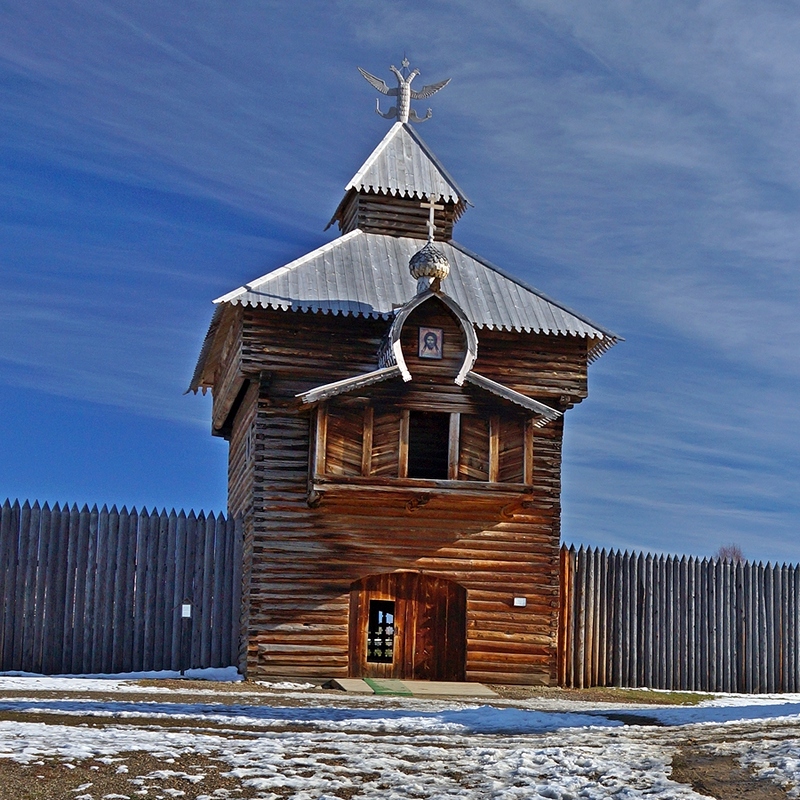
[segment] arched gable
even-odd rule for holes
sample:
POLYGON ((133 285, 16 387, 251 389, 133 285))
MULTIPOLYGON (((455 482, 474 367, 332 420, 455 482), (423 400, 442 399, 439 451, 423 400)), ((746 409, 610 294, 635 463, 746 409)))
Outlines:
MULTIPOLYGON (((445 294, 428 290, 417 295, 398 312, 389 332, 389 349, 404 381, 411 381, 414 373, 422 364, 439 362, 445 371, 451 367, 455 384, 462 386, 477 357, 478 341, 474 327, 457 302, 445 294), (460 341, 449 343, 446 338, 439 341, 440 357, 429 356, 424 353, 424 328, 439 328, 435 321, 442 319, 443 312, 451 317, 459 334, 460 341)), ((446 327, 441 327, 442 333, 447 333, 446 327)))

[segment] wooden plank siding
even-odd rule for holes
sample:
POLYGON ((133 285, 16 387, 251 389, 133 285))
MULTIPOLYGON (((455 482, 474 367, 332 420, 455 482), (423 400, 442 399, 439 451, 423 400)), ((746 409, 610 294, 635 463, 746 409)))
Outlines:
POLYGON ((238 663, 239 630, 230 623, 240 606, 241 570, 233 566, 241 561, 242 522, 220 516, 123 509, 12 503, 7 499, 0 511, 0 603, 0 670, 56 674, 118 673, 156 669, 178 670, 191 667, 222 667, 238 663), (186 584, 185 574, 195 572, 198 537, 213 542, 212 557, 200 565, 201 583, 209 587, 206 596, 186 584), (181 646, 180 605, 186 601, 194 606, 189 641, 202 643, 190 661, 181 646))

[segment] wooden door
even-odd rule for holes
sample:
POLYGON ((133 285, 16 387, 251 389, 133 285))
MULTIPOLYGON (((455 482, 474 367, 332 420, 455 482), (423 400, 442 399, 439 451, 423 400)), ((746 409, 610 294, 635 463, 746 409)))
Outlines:
POLYGON ((466 590, 455 582, 414 572, 399 572, 369 576, 354 583, 351 588, 349 641, 351 677, 381 677, 405 679, 463 681, 465 674, 466 639, 466 590))

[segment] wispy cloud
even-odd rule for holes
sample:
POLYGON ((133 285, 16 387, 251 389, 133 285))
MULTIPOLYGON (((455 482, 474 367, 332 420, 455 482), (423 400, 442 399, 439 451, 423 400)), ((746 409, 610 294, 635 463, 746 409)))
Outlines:
POLYGON ((739 538, 748 553, 800 558, 796 548, 800 378, 793 346, 798 337, 800 219, 798 11, 790 4, 768 0, 757 7, 734 0, 645 4, 536 0, 395 4, 356 0, 307 7, 244 0, 233 7, 201 4, 188 13, 179 5, 98 0, 70 3, 33 0, 0 10, 0 202, 0 265, 7 302, 0 314, 0 382, 130 410, 134 419, 163 419, 193 425, 208 411, 182 395, 211 313, 210 299, 317 246, 345 183, 386 130, 373 111, 374 95, 355 70, 356 64, 381 74, 406 51, 425 81, 453 77, 451 85, 435 98, 434 119, 419 130, 476 203, 455 230, 458 240, 628 338, 592 369, 590 399, 567 415, 564 529, 573 540, 707 552, 713 543, 739 538))

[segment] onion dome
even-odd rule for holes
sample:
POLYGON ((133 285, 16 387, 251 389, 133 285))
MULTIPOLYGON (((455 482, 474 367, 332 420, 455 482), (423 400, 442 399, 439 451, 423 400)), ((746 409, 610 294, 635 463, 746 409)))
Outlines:
POLYGON ((447 257, 436 247, 432 241, 428 241, 425 246, 412 256, 409 262, 410 273, 418 282, 418 292, 428 288, 433 281, 441 281, 449 275, 450 267, 447 257))

